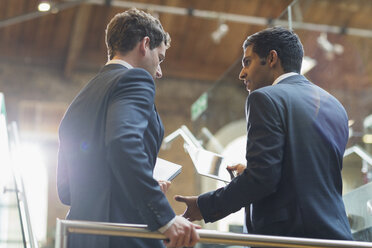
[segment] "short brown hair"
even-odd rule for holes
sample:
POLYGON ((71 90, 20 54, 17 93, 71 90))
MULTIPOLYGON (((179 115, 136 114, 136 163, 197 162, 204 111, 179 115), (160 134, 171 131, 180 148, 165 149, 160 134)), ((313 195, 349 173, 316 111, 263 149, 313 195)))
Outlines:
POLYGON ((163 41, 167 48, 170 46, 170 38, 169 33, 165 32, 159 20, 146 12, 134 8, 124 12, 116 14, 111 20, 107 26, 106 31, 106 44, 108 51, 108 55, 111 60, 114 57, 116 52, 124 54, 132 50, 140 40, 147 36, 150 38, 150 50, 158 47, 163 41))

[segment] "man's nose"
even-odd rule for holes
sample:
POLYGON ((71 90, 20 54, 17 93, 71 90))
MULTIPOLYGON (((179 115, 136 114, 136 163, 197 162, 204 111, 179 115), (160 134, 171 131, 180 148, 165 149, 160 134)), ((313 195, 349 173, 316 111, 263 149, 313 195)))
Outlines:
POLYGON ((156 78, 161 78, 162 76, 162 71, 160 65, 158 65, 156 72, 156 78))
POLYGON ((244 68, 243 68, 240 73, 239 75, 239 79, 242 80, 244 80, 246 78, 247 74, 245 73, 244 68))

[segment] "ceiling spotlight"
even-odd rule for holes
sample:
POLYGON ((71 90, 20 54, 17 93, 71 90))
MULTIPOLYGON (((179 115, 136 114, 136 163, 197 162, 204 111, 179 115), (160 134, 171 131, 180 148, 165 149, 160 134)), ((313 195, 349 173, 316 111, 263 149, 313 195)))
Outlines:
POLYGON ((46 12, 50 10, 51 9, 51 5, 49 1, 40 1, 39 5, 38 6, 38 10, 41 12, 46 12))
POLYGON ((317 42, 320 48, 325 51, 327 60, 331 60, 335 58, 333 56, 342 54, 344 50, 343 46, 339 44, 332 44, 327 38, 327 33, 321 33, 319 37, 317 38, 317 42))
POLYGON ((216 44, 220 43, 221 39, 226 35, 229 29, 228 25, 222 22, 221 21, 217 29, 211 35, 212 39, 216 44))

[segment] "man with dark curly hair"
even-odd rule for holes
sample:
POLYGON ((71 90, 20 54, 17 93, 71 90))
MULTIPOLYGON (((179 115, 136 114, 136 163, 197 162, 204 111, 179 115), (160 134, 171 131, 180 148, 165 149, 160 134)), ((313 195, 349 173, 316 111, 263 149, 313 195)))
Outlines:
POLYGON ((246 104, 247 125, 246 166, 233 166, 228 169, 238 171, 239 175, 225 187, 203 194, 198 197, 175 197, 180 201, 185 202, 188 208, 183 216, 191 220, 198 220, 202 219, 206 222, 214 222, 246 206, 246 227, 250 233, 272 235, 351 240, 352 237, 342 198, 342 180, 341 173, 343 156, 348 139, 348 118, 345 110, 338 100, 324 90, 312 83, 300 74, 303 55, 303 47, 298 37, 293 31, 280 27, 276 27, 263 30, 248 37, 243 44, 244 51, 239 78, 244 81, 246 90, 250 92, 246 104))

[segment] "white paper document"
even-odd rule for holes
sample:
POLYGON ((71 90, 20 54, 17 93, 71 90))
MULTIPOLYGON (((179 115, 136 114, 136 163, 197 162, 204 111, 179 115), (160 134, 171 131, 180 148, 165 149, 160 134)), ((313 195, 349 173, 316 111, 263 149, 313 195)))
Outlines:
POLYGON ((153 175, 154 179, 159 181, 160 180, 166 181, 170 181, 176 177, 181 171, 182 170, 182 166, 168 161, 160 158, 157 158, 157 160, 154 168, 153 175))

